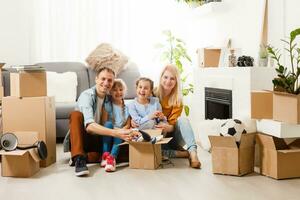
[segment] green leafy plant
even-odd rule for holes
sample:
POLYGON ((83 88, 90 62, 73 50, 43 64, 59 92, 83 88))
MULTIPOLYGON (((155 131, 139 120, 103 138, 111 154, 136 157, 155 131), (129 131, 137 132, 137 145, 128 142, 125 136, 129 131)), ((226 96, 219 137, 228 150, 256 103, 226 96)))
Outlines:
POLYGON ((195 3, 201 5, 205 3, 207 1, 203 0, 175 0, 178 2, 184 2, 189 4, 190 3, 195 3))
POLYGON ((289 59, 290 57, 291 70, 287 70, 289 69, 287 67, 282 65, 280 59, 282 55, 280 52, 280 50, 270 46, 267 47, 268 51, 271 56, 271 58, 275 60, 277 65, 276 72, 277 72, 277 76, 273 81, 274 86, 274 90, 279 91, 281 91, 298 95, 300 92, 299 78, 300 72, 300 65, 299 67, 300 59, 300 50, 299 46, 295 41, 296 37, 300 34, 300 28, 299 28, 290 32, 290 36, 289 41, 287 40, 282 39, 281 42, 282 41, 287 44, 288 48, 284 48, 288 53, 289 59))
MULTIPOLYGON (((156 46, 162 50, 161 55, 161 60, 163 61, 167 61, 168 63, 176 65, 180 73, 180 77, 182 82, 182 92, 183 96, 188 96, 189 94, 194 92, 194 85, 190 83, 187 82, 188 74, 185 73, 183 62, 186 62, 190 64, 192 63, 190 56, 187 54, 186 45, 184 41, 180 39, 175 37, 171 32, 170 30, 165 30, 167 31, 163 31, 163 35, 164 35, 166 39, 164 43, 163 44, 159 44, 156 46)), ((184 104, 184 110, 186 115, 188 116, 190 110, 188 106, 184 104)))

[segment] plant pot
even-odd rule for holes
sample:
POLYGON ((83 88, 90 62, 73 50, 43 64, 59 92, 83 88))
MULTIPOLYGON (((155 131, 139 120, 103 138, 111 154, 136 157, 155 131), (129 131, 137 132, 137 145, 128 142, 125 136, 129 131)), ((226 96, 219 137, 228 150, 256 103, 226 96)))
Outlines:
POLYGON ((267 67, 268 65, 268 58, 260 58, 259 61, 259 66, 263 67, 267 67))

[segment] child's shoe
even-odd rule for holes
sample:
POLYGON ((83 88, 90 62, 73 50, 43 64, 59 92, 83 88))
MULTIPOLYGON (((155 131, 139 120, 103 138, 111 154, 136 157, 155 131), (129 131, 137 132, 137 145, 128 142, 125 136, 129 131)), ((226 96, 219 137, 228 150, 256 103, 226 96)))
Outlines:
POLYGON ((105 167, 107 162, 107 157, 111 154, 109 152, 105 152, 102 154, 102 158, 100 166, 103 167, 105 167))
POLYGON ((108 172, 112 172, 116 171, 116 161, 114 157, 115 156, 110 155, 108 157, 107 155, 106 162, 105 171, 108 172))

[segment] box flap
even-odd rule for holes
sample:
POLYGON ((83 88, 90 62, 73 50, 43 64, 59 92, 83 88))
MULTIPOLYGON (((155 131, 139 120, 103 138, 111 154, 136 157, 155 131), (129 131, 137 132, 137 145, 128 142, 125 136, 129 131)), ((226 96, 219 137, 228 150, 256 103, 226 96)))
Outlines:
POLYGON ((212 147, 222 147, 237 148, 237 145, 234 137, 224 136, 226 137, 220 136, 208 136, 212 147))
POLYGON ((29 151, 29 153, 36 163, 37 162, 41 161, 41 160, 38 155, 37 149, 36 148, 32 148, 32 149, 27 150, 29 151))
POLYGON ((241 138, 240 147, 240 148, 244 148, 254 146, 255 141, 255 137, 256 133, 248 133, 246 134, 242 134, 241 138))
POLYGON ((1 150, 0 153, 0 155, 9 155, 20 156, 24 155, 27 151, 28 150, 19 150, 9 151, 1 150))
POLYGON ((288 149, 288 147, 284 141, 284 139, 271 136, 262 134, 263 133, 258 133, 256 139, 257 137, 257 141, 265 148, 277 150, 281 150, 288 149))
POLYGON ((276 95, 291 96, 291 97, 300 98, 300 94, 297 95, 285 92, 273 91, 273 94, 276 95))
POLYGON ((278 152, 285 153, 299 153, 300 151, 300 149, 287 149, 285 150, 278 150, 278 152))

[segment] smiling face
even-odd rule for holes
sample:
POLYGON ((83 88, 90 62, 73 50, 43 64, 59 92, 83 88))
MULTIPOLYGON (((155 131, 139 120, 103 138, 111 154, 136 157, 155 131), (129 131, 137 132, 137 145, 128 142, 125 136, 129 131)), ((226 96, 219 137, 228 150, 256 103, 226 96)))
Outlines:
POLYGON ((170 93, 174 87, 175 87, 177 82, 176 79, 175 75, 170 71, 168 70, 166 70, 163 74, 161 78, 160 83, 163 89, 168 93, 170 93))
POLYGON ((124 98, 125 92, 123 87, 119 85, 114 86, 111 90, 110 93, 113 99, 113 100, 117 101, 120 101, 124 98))
POLYGON ((114 73, 108 70, 103 70, 97 75, 95 79, 97 92, 100 97, 104 97, 104 95, 108 93, 111 89, 113 84, 114 78, 114 73))
POLYGON ((151 83, 149 81, 145 80, 140 80, 137 85, 136 92, 136 96, 137 94, 138 99, 143 100, 145 100, 149 98, 152 94, 152 90, 151 83))

